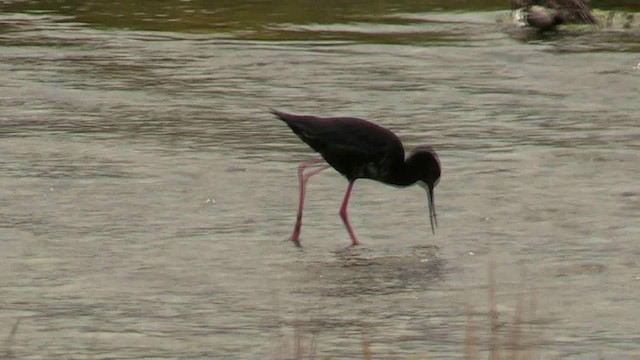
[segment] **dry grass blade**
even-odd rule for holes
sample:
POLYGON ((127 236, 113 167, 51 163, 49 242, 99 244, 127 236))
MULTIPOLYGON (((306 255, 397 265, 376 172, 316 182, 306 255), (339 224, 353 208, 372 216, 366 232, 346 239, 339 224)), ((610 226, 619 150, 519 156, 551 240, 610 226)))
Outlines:
POLYGON ((498 329, 498 318, 496 296, 495 269, 495 260, 492 254, 491 256, 488 269, 488 297, 490 316, 490 321, 489 360, 495 360, 499 359, 498 329))
POLYGON ((309 358, 310 360, 314 360, 316 355, 317 347, 317 334, 313 333, 309 342, 309 358))
POLYGON ((535 335, 532 322, 535 318, 535 314, 537 309, 537 300, 535 294, 531 295, 527 302, 527 282, 526 269, 522 266, 521 278, 517 294, 516 305, 512 323, 507 324, 507 332, 502 331, 502 337, 500 329, 505 324, 499 324, 497 309, 495 275, 495 263, 492 257, 489 264, 489 286, 488 290, 490 313, 491 311, 491 330, 489 342, 489 359, 530 360, 536 358, 533 350, 539 342, 535 335))
POLYGON ((509 345, 511 349, 511 359, 516 360, 520 354, 521 346, 520 342, 521 338, 521 330, 523 322, 523 317, 524 297, 525 291, 524 287, 526 275, 524 268, 523 267, 522 273, 522 277, 519 290, 517 295, 516 308, 515 310, 513 324, 512 324, 509 336, 509 345))
POLYGON ((372 360, 372 352, 371 350, 369 341, 365 340, 363 340, 362 343, 362 350, 363 356, 365 360, 372 360))
POLYGON ((295 345, 294 347, 295 355, 294 359, 298 360, 302 358, 304 351, 302 335, 302 331, 298 321, 296 321, 294 327, 294 339, 295 345))
POLYGON ((284 359, 285 350, 288 346, 287 345, 286 339, 282 330, 281 320, 278 317, 278 325, 276 328, 274 343, 275 345, 273 356, 274 359, 284 359))
POLYGON ((8 359, 14 358, 15 357, 13 353, 11 345, 12 345, 14 339, 17 332, 17 330, 21 321, 20 317, 15 323, 12 328, 7 338, 4 343, 4 348, 5 348, 3 356, 3 358, 8 359))
POLYGON ((297 319, 293 324, 293 335, 292 344, 284 334, 282 330, 282 326, 278 326, 276 337, 276 347, 273 355, 273 359, 282 360, 288 359, 299 360, 307 359, 312 360, 316 359, 317 347, 317 342, 318 334, 312 332, 309 338, 306 338, 304 328, 297 319))
POLYGON ((529 321, 529 328, 528 326, 529 333, 528 337, 530 341, 529 345, 528 350, 525 354, 524 359, 527 360, 531 360, 535 358, 539 358, 534 350, 536 349, 539 342, 538 335, 534 335, 533 327, 532 322, 536 317, 537 303, 537 295, 535 291, 531 291, 526 317, 529 321))
POLYGON ((465 338, 464 359, 467 360, 477 359, 478 357, 476 346, 476 340, 475 325, 473 321, 473 309, 467 304, 466 308, 467 320, 467 325, 465 331, 465 338))

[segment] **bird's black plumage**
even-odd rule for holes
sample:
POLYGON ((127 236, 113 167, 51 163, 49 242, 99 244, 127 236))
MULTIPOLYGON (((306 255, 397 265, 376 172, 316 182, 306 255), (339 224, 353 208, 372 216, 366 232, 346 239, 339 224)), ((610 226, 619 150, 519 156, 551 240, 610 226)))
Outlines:
MULTIPOLYGON (((299 138, 320 154, 325 161, 349 180, 349 185, 341 210, 341 215, 350 234, 354 245, 358 243, 349 224, 346 208, 353 183, 357 178, 367 178, 397 186, 408 186, 417 182, 427 190, 429 200, 430 220, 433 227, 437 222, 434 202, 433 191, 440 178, 441 172, 440 161, 435 151, 430 146, 419 146, 412 151, 406 159, 402 142, 393 132, 383 127, 363 119, 350 117, 330 117, 324 118, 313 116, 288 114, 280 111, 272 110, 273 114, 286 123, 299 138)), ((322 170, 314 170, 304 176, 304 168, 317 164, 317 159, 310 162, 305 162, 299 167, 300 185, 300 204, 297 223, 292 236, 293 241, 298 243, 305 185, 308 178, 322 170)))
POLYGON ((364 119, 345 117, 321 118, 313 116, 293 115, 273 110, 272 113, 285 122, 297 136, 313 149, 322 155, 326 162, 350 180, 354 180, 358 178, 368 178, 381 181, 390 180, 395 166, 404 162, 404 150, 401 142, 395 134, 387 129, 364 119))

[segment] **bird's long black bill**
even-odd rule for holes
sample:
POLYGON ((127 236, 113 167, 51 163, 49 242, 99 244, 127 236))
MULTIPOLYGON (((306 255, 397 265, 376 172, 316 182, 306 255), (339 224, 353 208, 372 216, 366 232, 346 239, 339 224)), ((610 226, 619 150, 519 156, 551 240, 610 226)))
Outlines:
POLYGON ((429 186, 427 190, 429 207, 429 214, 432 231, 433 234, 435 234, 435 229, 438 225, 437 220, 434 197, 434 190, 433 186, 429 186))

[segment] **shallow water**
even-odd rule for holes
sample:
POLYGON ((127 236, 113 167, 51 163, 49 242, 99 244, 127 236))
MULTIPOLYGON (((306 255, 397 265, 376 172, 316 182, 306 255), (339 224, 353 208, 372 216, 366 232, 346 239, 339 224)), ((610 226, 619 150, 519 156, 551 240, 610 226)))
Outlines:
POLYGON ((537 300, 535 319, 525 326, 543 358, 630 359, 640 358, 640 221, 640 34, 633 31, 597 31, 536 37, 517 35, 496 22, 501 4, 489 1, 472 10, 457 2, 364 2, 320 12, 285 2, 266 12, 263 2, 230 2, 227 7, 208 8, 197 2, 169 2, 165 10, 128 8, 126 3, 37 2, 0 3, 0 228, 0 338, 5 340, 0 351, 5 358, 108 358, 265 359, 293 345, 294 328, 318 336, 318 355, 362 359, 362 341, 369 342, 375 358, 422 356, 429 358, 462 357, 468 318, 473 318, 482 351, 487 351, 489 261, 495 259, 499 321, 510 323, 515 316, 524 268, 529 297, 537 300), (349 208, 352 222, 364 245, 353 249, 337 213, 347 182, 330 170, 310 180, 302 232, 303 250, 286 241, 292 229, 297 205, 296 163, 314 154, 268 111, 271 107, 302 114, 362 116, 394 129, 409 148, 427 142, 439 151, 444 174, 435 192, 440 226, 433 236, 429 227, 426 196, 420 188, 397 189, 366 180, 357 181, 349 208))

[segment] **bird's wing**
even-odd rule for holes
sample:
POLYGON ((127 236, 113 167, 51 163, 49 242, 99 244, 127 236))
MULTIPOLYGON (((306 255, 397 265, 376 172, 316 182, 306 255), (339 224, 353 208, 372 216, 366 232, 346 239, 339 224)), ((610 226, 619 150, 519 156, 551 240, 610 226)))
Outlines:
POLYGON ((340 147, 347 151, 358 153, 368 154, 376 157, 380 154, 388 154, 392 149, 400 153, 402 160, 404 157, 404 150, 402 144, 395 134, 387 129, 372 123, 356 118, 335 118, 336 125, 334 131, 339 134, 340 141, 334 145, 340 147))
POLYGON ((375 157, 389 151, 389 148, 397 148, 402 151, 401 156, 403 157, 402 144, 395 134, 382 127, 362 119, 354 118, 323 118, 308 116, 294 115, 273 111, 274 114, 287 123, 292 130, 305 142, 315 150, 321 153, 332 150, 355 156, 375 157))

